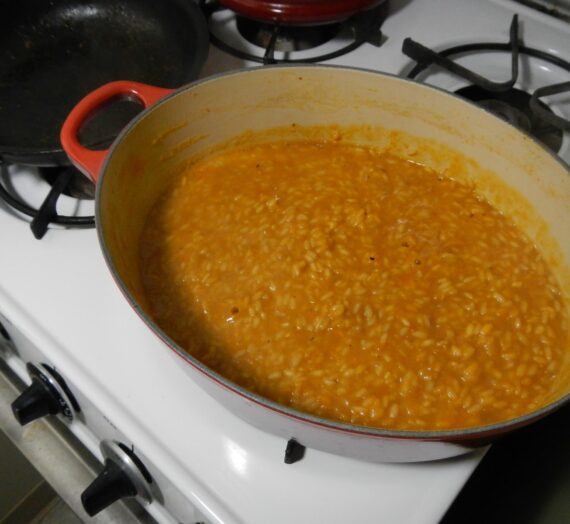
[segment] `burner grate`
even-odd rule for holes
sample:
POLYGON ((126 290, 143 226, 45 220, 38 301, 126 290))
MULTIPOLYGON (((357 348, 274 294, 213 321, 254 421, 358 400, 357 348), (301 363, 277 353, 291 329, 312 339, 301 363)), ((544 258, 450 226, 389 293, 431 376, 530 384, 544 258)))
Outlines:
POLYGON ((570 92, 570 81, 549 86, 541 87, 534 92, 529 103, 530 106, 534 113, 538 115, 548 123, 570 133, 570 121, 556 115, 543 103, 539 100, 541 97, 570 92))
POLYGON ((560 151, 563 141, 563 131, 549 122, 544 116, 548 115, 556 116, 548 106, 542 102, 538 101, 538 108, 532 108, 532 96, 524 91, 515 88, 499 93, 490 92, 475 85, 471 84, 454 92, 474 102, 481 107, 499 116, 519 129, 532 135, 554 152, 560 151))
POLYGON ((315 26, 281 26, 274 23, 268 23, 260 22, 241 16, 236 16, 236 22, 238 33, 248 41, 261 48, 266 49, 271 44, 274 51, 292 52, 305 50, 314 48, 327 42, 339 34, 342 25, 338 23, 334 23, 315 26), (271 39, 276 39, 273 43, 271 39))
POLYGON ((305 454, 306 448, 295 439, 291 437, 287 443, 285 452, 284 461, 285 464, 293 464, 303 459, 305 454))
POLYGON ((510 41, 506 44, 500 44, 507 50, 511 52, 511 76, 510 80, 499 83, 491 81, 449 59, 448 56, 467 52, 480 50, 481 48, 477 43, 472 46, 460 46, 443 51, 439 53, 432 50, 416 42, 410 38, 406 38, 403 43, 402 52, 419 63, 410 74, 412 78, 430 65, 435 64, 446 69, 451 72, 488 91, 495 92, 503 92, 512 88, 516 83, 518 76, 519 44, 518 37, 518 17, 516 14, 513 18, 510 29, 510 41))
POLYGON ((406 77, 413 79, 433 65, 440 67, 470 82, 468 86, 457 90, 456 93, 476 103, 524 131, 528 132, 555 153, 561 149, 564 131, 570 131, 570 121, 557 115, 544 103, 538 98, 570 91, 570 82, 540 87, 532 95, 514 87, 518 79, 518 66, 520 54, 546 61, 570 73, 570 63, 557 56, 538 49, 525 46, 519 41, 518 16, 514 15, 510 29, 509 43, 475 43, 456 46, 436 52, 408 38, 404 40, 402 52, 417 62, 406 77), (450 58, 462 55, 489 52, 511 52, 511 79, 503 82, 494 82, 460 65, 450 58))
POLYGON ((43 202, 39 208, 35 209, 27 204, 16 195, 8 190, 6 182, 10 177, 7 164, 0 162, 0 200, 4 201, 8 206, 29 217, 31 217, 30 228, 35 238, 39 239, 43 238, 49 228, 50 224, 55 224, 65 226, 71 228, 91 228, 95 227, 95 220, 93 216, 80 217, 59 215, 56 208, 58 199, 64 192, 77 172, 74 168, 68 167, 61 168, 58 174, 54 177, 51 189, 43 202))
POLYGON ((344 55, 367 43, 380 47, 385 40, 380 28, 387 15, 387 2, 383 3, 376 7, 357 14, 344 22, 327 25, 307 26, 285 26, 278 23, 258 22, 235 15, 236 24, 244 39, 258 45, 262 51, 258 54, 250 53, 238 48, 216 35, 212 28, 212 16, 221 11, 232 12, 215 1, 200 0, 200 6, 208 21, 210 28, 210 39, 211 43, 226 53, 241 59, 264 64, 291 63, 309 63, 324 62, 344 55), (300 58, 275 58, 275 52, 280 50, 280 43, 285 42, 285 51, 292 51, 312 48, 333 38, 343 29, 347 29, 351 36, 349 43, 331 52, 300 58))

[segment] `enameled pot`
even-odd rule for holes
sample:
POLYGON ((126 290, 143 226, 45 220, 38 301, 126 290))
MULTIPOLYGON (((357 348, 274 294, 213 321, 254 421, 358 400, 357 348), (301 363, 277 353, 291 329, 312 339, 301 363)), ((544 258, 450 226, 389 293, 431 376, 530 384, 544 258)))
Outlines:
POLYGON ((570 400, 570 348, 549 405, 524 416, 488 426, 446 431, 403 431, 376 429, 334 422, 290 409, 250 392, 225 379, 182 350, 147 314, 148 309, 139 276, 139 237, 145 218, 156 198, 189 160, 237 137, 300 138, 311 129, 325 129, 344 140, 383 147, 461 179, 470 180, 491 203, 511 217, 539 247, 555 273, 563 291, 566 308, 570 311, 570 178, 567 165, 524 134, 494 116, 456 96, 400 78, 364 70, 325 66, 278 66, 244 70, 208 78, 173 92, 130 82, 115 82, 101 87, 80 102, 65 121, 61 136, 64 148, 74 164, 97 182, 96 219, 100 244, 111 273, 132 307, 173 353, 192 378, 236 415, 269 432, 296 440, 305 446, 372 461, 403 462, 434 460, 461 454, 546 415, 570 400), (90 114, 111 99, 119 96, 137 99, 147 108, 124 130, 108 151, 90 151, 80 145, 76 137, 82 124, 90 114))

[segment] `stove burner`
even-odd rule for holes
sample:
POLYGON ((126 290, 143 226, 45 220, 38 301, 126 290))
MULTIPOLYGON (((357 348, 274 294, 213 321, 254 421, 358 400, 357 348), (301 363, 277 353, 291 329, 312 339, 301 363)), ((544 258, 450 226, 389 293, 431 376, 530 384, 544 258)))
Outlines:
MULTIPOLYGON (((502 93, 493 93, 475 85, 469 85, 454 92, 497 115, 516 127, 530 134, 541 142, 551 150, 556 153, 560 150, 563 139, 563 131, 551 125, 536 112, 531 109, 530 102, 532 97, 527 93, 516 88, 512 88, 502 93)), ((552 110, 545 104, 539 101, 542 110, 553 114, 552 110)))
POLYGON ((0 199, 12 208, 25 215, 31 217, 30 228, 36 239, 42 239, 51 224, 63 225, 70 228, 95 228, 95 218, 91 216, 80 217, 59 215, 56 208, 58 199, 77 173, 75 169, 68 166, 60 168, 53 168, 52 174, 53 178, 52 187, 39 209, 34 209, 23 201, 15 192, 8 189, 10 176, 7 164, 0 162, 0 199))
POLYGON ((387 2, 359 13, 343 22, 331 24, 312 25, 308 26, 282 25, 278 23, 262 22, 240 16, 225 8, 214 0, 200 0, 200 6, 209 23, 211 43, 226 53, 241 59, 265 64, 286 63, 310 63, 323 62, 347 54, 367 42, 378 47, 385 41, 380 28, 388 13, 387 2), (240 49, 216 34, 214 15, 220 12, 233 13, 238 31, 246 40, 265 50, 263 53, 256 54, 240 49), (287 53, 312 49, 338 36, 341 47, 332 52, 301 58, 274 58, 275 50, 287 53))
POLYGON ((531 95, 514 87, 518 76, 518 59, 520 54, 546 61, 570 72, 570 63, 555 55, 533 48, 526 47, 519 42, 518 31, 518 16, 514 15, 510 30, 510 38, 508 43, 476 43, 457 46, 436 52, 408 38, 404 40, 402 51, 417 63, 408 74, 408 78, 415 78, 430 66, 434 64, 447 70, 466 80, 472 84, 455 92, 477 103, 513 125, 529 133, 555 153, 561 150, 563 131, 570 129, 570 122, 554 113, 546 104, 539 100, 540 97, 567 91, 570 87, 570 82, 542 87, 531 95), (491 51, 511 52, 511 78, 505 82, 493 82, 451 60, 449 57, 491 51))
POLYGON ((71 166, 65 167, 49 167, 39 168, 39 175, 52 187, 63 169, 71 171, 71 178, 61 193, 70 196, 74 198, 92 200, 95 198, 95 183, 89 179, 75 168, 71 166))
POLYGON ((248 41, 264 49, 269 46, 277 27, 278 31, 274 45, 274 50, 286 52, 299 51, 313 48, 323 44, 335 37, 339 32, 342 25, 338 23, 314 26, 276 26, 276 24, 256 21, 242 16, 236 16, 237 27, 240 34, 248 41))
POLYGON ((478 105, 492 112, 518 128, 525 131, 530 131, 531 127, 530 119, 524 113, 524 112, 504 101, 493 99, 483 99, 479 101, 478 105))
POLYGON ((542 117, 546 121, 564 131, 570 132, 570 121, 552 113, 552 111, 547 111, 549 108, 544 105, 539 99, 544 96, 553 95, 570 92, 570 81, 542 87, 534 92, 531 98, 530 103, 531 110, 542 117))

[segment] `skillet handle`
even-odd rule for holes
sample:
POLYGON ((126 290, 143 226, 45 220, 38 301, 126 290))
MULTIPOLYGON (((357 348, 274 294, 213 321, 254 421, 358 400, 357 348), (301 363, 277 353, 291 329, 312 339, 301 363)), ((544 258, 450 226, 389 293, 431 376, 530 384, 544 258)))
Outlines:
POLYGON ((64 150, 74 165, 93 180, 97 182, 103 163, 109 152, 109 149, 96 151, 87 148, 81 145, 77 135, 81 128, 93 113, 111 101, 120 98, 132 99, 140 102, 146 109, 173 91, 173 89, 160 88, 131 81, 115 81, 101 86, 84 97, 72 110, 67 117, 61 130, 60 139, 64 150))

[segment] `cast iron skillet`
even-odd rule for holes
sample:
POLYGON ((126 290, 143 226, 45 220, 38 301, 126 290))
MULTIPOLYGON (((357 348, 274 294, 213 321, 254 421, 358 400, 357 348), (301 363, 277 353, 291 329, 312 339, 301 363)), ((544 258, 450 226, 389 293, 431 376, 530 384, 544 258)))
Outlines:
MULTIPOLYGON (((193 0, 1 0, 0 5, 0 160, 24 164, 48 166, 69 164, 59 140, 59 132, 66 117, 79 100, 99 86, 114 80, 133 80, 165 87, 178 87, 196 78, 207 56, 209 37, 206 23, 200 10, 193 0)), ((118 116, 107 117, 116 111, 105 112, 107 116, 94 122, 85 133, 84 142, 96 148, 110 142, 132 116, 133 107, 124 105, 118 116)))

